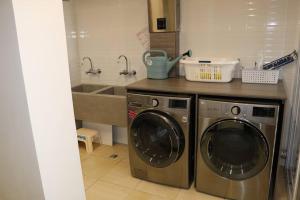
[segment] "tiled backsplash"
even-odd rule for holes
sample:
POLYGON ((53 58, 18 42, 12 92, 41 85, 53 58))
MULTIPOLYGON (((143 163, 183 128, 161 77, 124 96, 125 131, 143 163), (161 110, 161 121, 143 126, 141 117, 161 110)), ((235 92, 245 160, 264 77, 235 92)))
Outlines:
POLYGON ((71 84, 73 85, 77 85, 81 83, 81 76, 80 61, 78 53, 77 38, 77 27, 75 17, 75 11, 74 2, 70 1, 71 2, 65 2, 65 0, 63 4, 64 8, 65 26, 66 27, 67 41, 68 52, 69 62, 70 72, 71 84))
MULTIPOLYGON (((216 0, 181 0, 181 14, 180 53, 192 48, 194 56, 206 58, 241 58, 241 65, 247 68, 253 68, 255 61, 259 61, 262 56, 265 62, 271 61, 288 53, 297 48, 299 24, 300 0, 228 0, 224 1, 216 0)), ((147 0, 131 0, 127 1, 115 0, 70 0, 64 4, 75 4, 73 11, 71 6, 65 6, 67 31, 72 83, 78 83, 79 74, 81 73, 80 81, 87 83, 100 83, 119 85, 124 85, 146 77, 146 69, 142 61, 142 55, 147 48, 139 39, 141 31, 147 30, 148 23, 147 0), (88 67, 87 63, 80 68, 80 59, 85 56, 89 56, 93 59, 95 66, 101 68, 103 72, 100 76, 91 76, 84 74, 88 67), (126 77, 118 73, 125 68, 125 63, 117 63, 117 59, 122 53, 129 58, 131 69, 137 70, 137 77, 126 77), (78 44, 78 55, 76 50, 78 44)), ((291 95, 294 70, 296 65, 292 64, 284 69, 282 74, 289 97, 291 95)), ((240 76, 239 70, 236 70, 236 77, 240 76)))
POLYGON ((277 57, 285 54, 295 48, 296 29, 297 17, 297 6, 298 0, 229 0, 225 1, 211 0, 190 0, 182 2, 182 20, 181 45, 183 49, 188 48, 193 48, 195 55, 206 57, 224 57, 241 58, 243 65, 247 67, 254 67, 252 61, 256 59, 260 53, 264 55, 265 61, 270 61, 277 57))
MULTIPOLYGON (((193 49, 193 55, 206 58, 217 57, 240 58, 242 66, 249 68, 254 67, 254 63, 263 57, 265 62, 273 60, 278 57, 282 56, 296 48, 297 28, 297 15, 299 0, 229 0, 225 1, 211 0, 189 0, 181 2, 182 18, 181 38, 180 46, 182 52, 188 49, 193 49)), ((137 36, 138 33, 146 27, 148 23, 147 14, 147 0, 132 0, 128 1, 112 0, 108 1, 100 0, 72 0, 75 4, 75 19, 69 21, 76 21, 76 29, 74 29, 74 23, 68 24, 72 29, 67 33, 70 38, 77 36, 79 55, 81 59, 84 56, 89 56, 93 58, 95 65, 102 69, 103 73, 98 77, 88 76, 83 72, 88 69, 88 65, 84 65, 81 69, 81 81, 103 83, 118 84, 122 85, 146 77, 146 72, 145 67, 142 61, 141 56, 146 49, 142 46, 137 36), (117 64, 117 59, 120 54, 124 54, 129 57, 131 68, 137 70, 137 77, 133 78, 127 78, 118 74, 124 67, 124 63, 117 64)), ((71 61, 75 56, 76 52, 71 50, 71 61)), ((66 13, 68 17, 72 13, 66 13)), ((70 46, 75 48, 75 44, 70 46)), ((70 70, 75 74, 74 70, 70 70)))
POLYGON ((81 80, 84 82, 99 83, 124 85, 130 82, 133 82, 146 76, 146 72, 145 67, 142 61, 142 55, 145 50, 138 38, 137 34, 146 27, 148 23, 147 18, 147 0, 132 0, 128 1, 112 0, 75 0, 76 6, 76 10, 75 10, 77 22, 78 40, 79 54, 81 58, 85 56, 90 56, 93 60, 96 66, 102 69, 102 74, 98 77, 87 75, 84 73, 89 66, 85 64, 82 68, 81 80), (117 62, 118 57, 123 54, 128 57, 131 69, 137 71, 137 75, 134 77, 126 77, 118 73, 125 69, 125 64, 122 60, 121 64, 117 62))

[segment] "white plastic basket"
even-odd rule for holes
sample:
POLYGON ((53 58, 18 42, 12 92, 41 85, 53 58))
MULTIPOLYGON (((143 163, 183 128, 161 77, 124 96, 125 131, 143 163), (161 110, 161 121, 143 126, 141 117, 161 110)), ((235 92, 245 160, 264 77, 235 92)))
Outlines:
POLYGON ((229 82, 232 80, 235 67, 239 62, 236 60, 215 59, 211 59, 207 60, 208 59, 194 58, 187 58, 181 60, 181 63, 184 64, 185 74, 186 79, 190 81, 212 82, 229 82))
POLYGON ((245 83, 259 83, 272 84, 276 84, 278 83, 279 75, 279 70, 242 70, 242 82, 245 83))

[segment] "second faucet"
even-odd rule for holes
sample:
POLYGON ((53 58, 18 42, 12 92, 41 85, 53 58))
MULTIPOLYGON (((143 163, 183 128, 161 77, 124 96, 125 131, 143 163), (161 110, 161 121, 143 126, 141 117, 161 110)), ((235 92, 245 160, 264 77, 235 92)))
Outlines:
POLYGON ((120 75, 127 75, 131 76, 132 75, 136 75, 136 71, 134 70, 130 71, 129 68, 128 60, 126 56, 124 55, 120 55, 118 59, 118 63, 120 63, 122 57, 123 59, 124 57, 126 64, 126 69, 120 72, 120 75))

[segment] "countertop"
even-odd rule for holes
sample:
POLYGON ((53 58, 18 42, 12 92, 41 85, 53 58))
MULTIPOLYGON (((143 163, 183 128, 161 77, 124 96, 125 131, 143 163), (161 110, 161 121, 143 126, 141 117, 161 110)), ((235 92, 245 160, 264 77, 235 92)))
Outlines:
POLYGON ((132 90, 148 91, 159 92, 182 93, 187 94, 194 94, 214 96, 233 97, 256 98, 263 99, 282 100, 286 100, 287 97, 285 91, 282 81, 277 84, 250 84, 242 83, 241 79, 234 79, 229 83, 216 83, 194 82, 188 81, 184 77, 180 78, 171 78, 163 80, 157 80, 145 79, 136 82, 127 86, 127 89, 132 90))

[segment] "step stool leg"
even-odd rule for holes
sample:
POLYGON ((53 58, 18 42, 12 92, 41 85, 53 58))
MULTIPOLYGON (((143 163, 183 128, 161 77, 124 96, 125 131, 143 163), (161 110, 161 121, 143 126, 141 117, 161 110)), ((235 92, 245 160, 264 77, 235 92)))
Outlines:
POLYGON ((93 151, 93 147, 92 138, 91 137, 87 137, 86 140, 86 149, 87 153, 92 153, 93 151))

